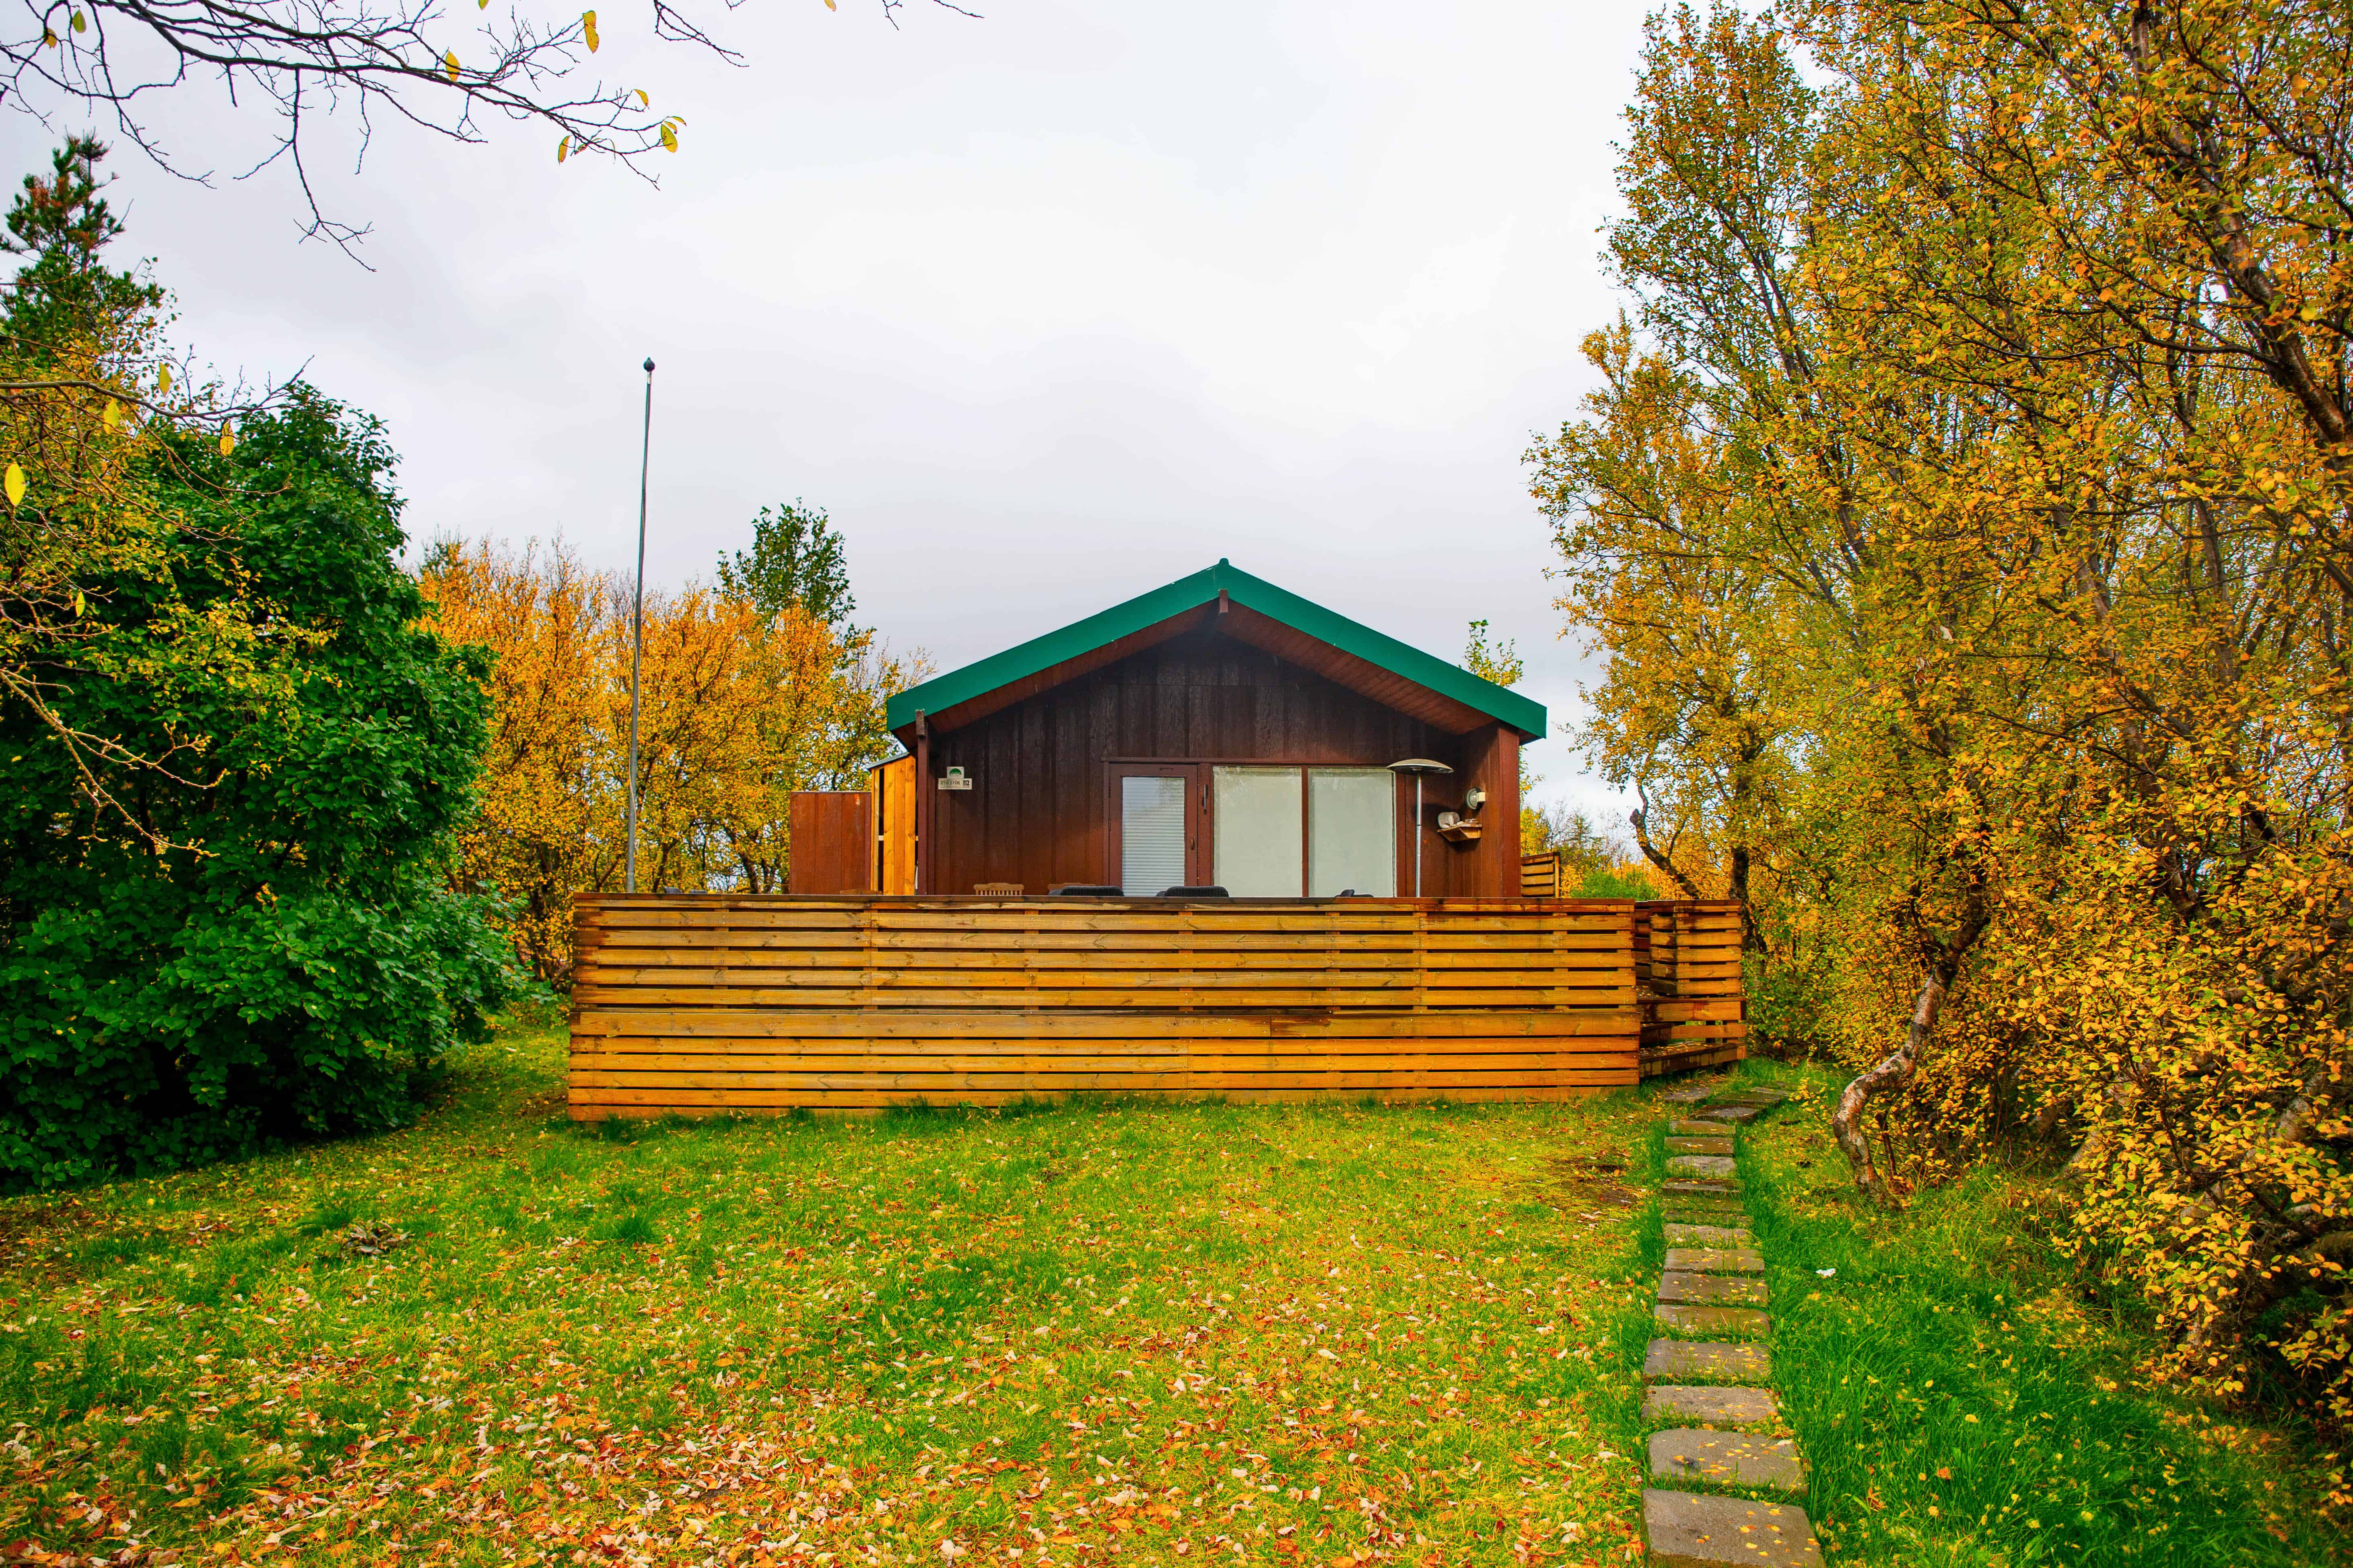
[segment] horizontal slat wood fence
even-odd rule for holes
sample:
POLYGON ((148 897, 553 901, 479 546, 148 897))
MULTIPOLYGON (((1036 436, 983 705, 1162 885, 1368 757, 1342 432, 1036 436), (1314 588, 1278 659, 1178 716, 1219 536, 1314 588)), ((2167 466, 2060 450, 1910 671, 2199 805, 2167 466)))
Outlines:
POLYGON ((1630 901, 1345 900, 1208 901, 593 895, 578 900, 570 1095, 575 1119, 813 1108, 866 1111, 916 1101, 997 1105, 1027 1097, 1128 1093, 1263 1100, 1372 1096, 1386 1100, 1555 1100, 1639 1079, 1634 904, 1630 901))
POLYGON ((1746 1035, 1739 904, 1731 900, 1657 900, 1639 904, 1634 942, 1637 977, 1641 990, 1641 1070, 1644 1077, 1737 1061, 1745 1058, 1746 1035))

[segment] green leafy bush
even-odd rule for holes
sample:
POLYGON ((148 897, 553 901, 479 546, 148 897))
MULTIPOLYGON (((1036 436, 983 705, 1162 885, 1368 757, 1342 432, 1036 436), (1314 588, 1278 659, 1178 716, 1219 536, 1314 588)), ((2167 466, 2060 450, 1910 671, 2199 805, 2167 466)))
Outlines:
POLYGON ((402 539, 381 428, 302 387, 280 411, 249 424, 231 454, 194 437, 169 444, 152 491, 174 519, 161 562, 101 581, 77 640, 58 646, 45 674, 51 707, 85 735, 112 738, 113 752, 74 755, 16 705, 0 712, 0 1187, 25 1189, 222 1157, 288 1138, 385 1128, 412 1117, 437 1062, 453 1043, 480 1036, 511 982, 480 900, 448 894, 441 872, 444 837, 468 809, 488 723, 480 651, 458 649, 420 623, 426 605, 394 557, 402 539), (248 629, 236 658, 208 658, 198 627, 233 621, 248 629), (78 779, 94 756, 121 812, 106 811, 78 779))
POLYGON ((1572 897, 1586 899, 1619 899, 1654 900, 1663 896, 1649 874, 1638 867, 1611 868, 1595 865, 1587 868, 1572 897))

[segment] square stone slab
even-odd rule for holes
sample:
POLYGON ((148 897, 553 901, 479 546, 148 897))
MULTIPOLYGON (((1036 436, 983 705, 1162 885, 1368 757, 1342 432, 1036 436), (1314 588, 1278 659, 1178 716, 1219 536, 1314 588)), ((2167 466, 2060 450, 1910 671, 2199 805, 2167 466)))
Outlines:
POLYGON ((1692 1084, 1663 1091, 1659 1098, 1664 1101, 1679 1104, 1692 1104, 1706 1100, 1716 1091, 1715 1086, 1709 1084, 1692 1084))
POLYGON ((1732 1157, 1687 1154, 1669 1155, 1665 1163, 1668 1175, 1693 1178, 1726 1180, 1735 1177, 1736 1171, 1736 1162, 1732 1157))
POLYGON ((1668 1134, 1674 1136, 1695 1136, 1719 1138, 1730 1136, 1735 1130, 1719 1121, 1692 1120, 1680 1118, 1669 1121, 1667 1129, 1668 1134))
POLYGON ((1645 1383, 1712 1383, 1770 1384, 1770 1358, 1763 1347, 1747 1343, 1679 1341, 1658 1339, 1649 1342, 1643 1373, 1645 1383))
POLYGON ((1665 1242, 1672 1247, 1743 1247, 1754 1246, 1754 1237, 1746 1227, 1734 1226, 1670 1222, 1663 1226, 1665 1242))
POLYGON ((1698 1336, 1715 1335, 1728 1338, 1765 1338, 1769 1332, 1769 1321, 1766 1313, 1754 1308, 1743 1306, 1674 1304, 1654 1305, 1654 1318, 1661 1325, 1677 1334, 1698 1336))
POLYGON ((1661 1183, 1662 1193, 1672 1194, 1724 1196, 1737 1198, 1742 1189, 1736 1181, 1716 1181, 1684 1178, 1671 1178, 1661 1183))
POLYGON ((1657 1481, 1767 1489, 1799 1498, 1806 1493, 1805 1471, 1792 1439, 1685 1429, 1654 1433, 1649 1443, 1650 1475, 1657 1481))
POLYGON ((1650 1568, 1719 1568, 1725 1564, 1747 1564, 1757 1568, 1820 1568, 1822 1558, 1805 1511, 1793 1504, 1769 1504, 1683 1491, 1646 1489, 1643 1495, 1644 1522, 1650 1568))
POLYGON ((1663 1268, 1669 1271, 1707 1273, 1761 1274, 1764 1265, 1760 1252, 1748 1248, 1690 1248, 1670 1247, 1664 1252, 1663 1268))
POLYGON ((1725 1137, 1670 1136, 1664 1140, 1666 1151, 1671 1154, 1692 1154, 1730 1156, 1736 1152, 1733 1141, 1725 1137))
MULTIPOLYGON (((1662 1218, 1666 1225, 1704 1226, 1710 1228, 1746 1228, 1746 1216, 1738 1211, 1688 1209, 1676 1206, 1662 1206, 1662 1218)), ((1690 1245, 1672 1241, 1669 1245, 1690 1245)))
POLYGON ((1737 1122, 1748 1121, 1759 1114, 1763 1108, 1758 1106, 1726 1103, 1708 1107, 1697 1113, 1700 1119, 1728 1122, 1737 1122))
POLYGON ((1746 1209, 1738 1196, 1695 1196, 1676 1194, 1664 1197, 1661 1206, 1667 1218, 1681 1223, 1746 1225, 1746 1209))
POLYGON ((1767 1303, 1767 1285, 1762 1279, 1671 1271, 1662 1274, 1658 1294, 1659 1301, 1703 1305, 1733 1305, 1762 1307, 1767 1303))
POLYGON ((1746 1387, 1658 1384, 1647 1389, 1642 1413, 1645 1423, 1662 1420, 1722 1427, 1780 1426, 1780 1415, 1775 1397, 1768 1389, 1746 1387))

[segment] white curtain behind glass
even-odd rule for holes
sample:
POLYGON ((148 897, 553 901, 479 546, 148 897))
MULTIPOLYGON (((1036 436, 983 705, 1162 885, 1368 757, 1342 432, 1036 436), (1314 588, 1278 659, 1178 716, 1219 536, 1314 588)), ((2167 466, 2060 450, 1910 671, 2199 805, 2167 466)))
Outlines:
POLYGON ((1397 892, 1395 779, 1387 768, 1309 769, 1309 897, 1330 897, 1349 889, 1363 896, 1393 897, 1397 892))
POLYGON ((1235 897, 1299 897, 1302 893, 1303 838, 1301 773, 1298 768, 1219 767, 1214 770, 1215 880, 1235 897))
POLYGON ((1123 893, 1131 896, 1156 896, 1169 887, 1186 884, 1186 841, 1185 798, 1187 783, 1183 777, 1128 775, 1122 779, 1121 879, 1123 893))

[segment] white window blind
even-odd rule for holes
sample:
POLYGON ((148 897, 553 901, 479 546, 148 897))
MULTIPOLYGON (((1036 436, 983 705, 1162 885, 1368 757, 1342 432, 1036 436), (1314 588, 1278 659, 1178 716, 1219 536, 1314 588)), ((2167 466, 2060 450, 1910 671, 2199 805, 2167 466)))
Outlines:
POLYGON ((1395 776, 1386 768, 1318 768, 1308 770, 1309 816, 1308 895, 1322 898, 1349 891, 1366 896, 1393 897, 1397 890, 1397 820, 1395 776))
POLYGON ((1219 767, 1214 770, 1214 880, 1235 897, 1298 897, 1302 895, 1303 837, 1301 770, 1295 767, 1219 767))
POLYGON ((1183 777, 1128 775, 1121 779, 1121 881, 1123 893, 1131 896, 1156 896, 1167 888, 1186 884, 1186 793, 1188 782, 1183 777))

